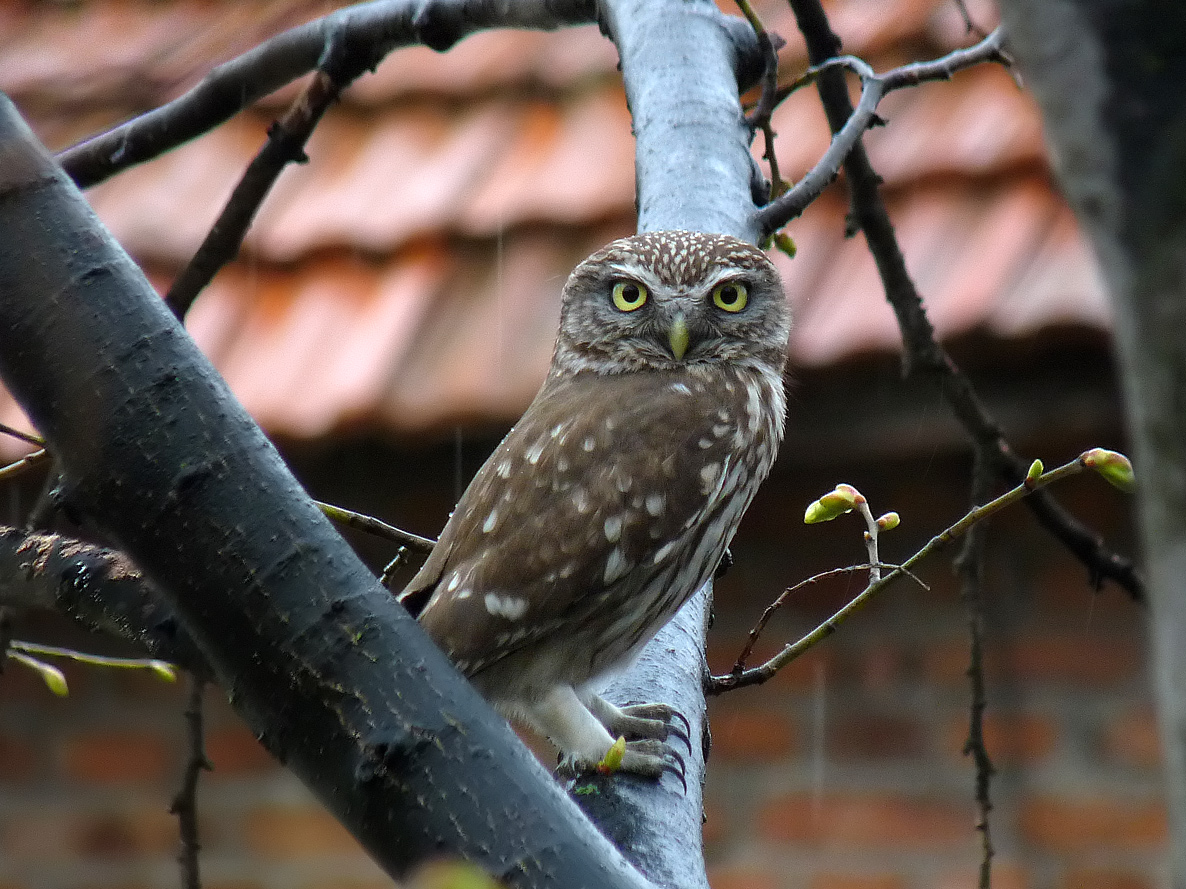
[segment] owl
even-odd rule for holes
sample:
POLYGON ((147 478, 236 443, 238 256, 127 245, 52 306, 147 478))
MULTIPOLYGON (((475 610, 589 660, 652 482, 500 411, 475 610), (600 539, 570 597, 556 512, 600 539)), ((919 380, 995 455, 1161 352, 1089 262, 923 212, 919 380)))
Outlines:
POLYGON ((730 236, 664 230, 614 241, 576 266, 563 289, 559 331, 549 372, 532 404, 476 475, 454 510, 427 561, 400 596, 432 638, 497 710, 552 739, 568 766, 579 771, 596 769, 618 736, 628 739, 620 769, 654 778, 671 766, 672 709, 661 703, 618 708, 597 694, 608 678, 622 669, 693 594, 712 576, 757 488, 770 470, 781 440, 785 414, 783 372, 791 320, 780 277, 762 250, 730 236))

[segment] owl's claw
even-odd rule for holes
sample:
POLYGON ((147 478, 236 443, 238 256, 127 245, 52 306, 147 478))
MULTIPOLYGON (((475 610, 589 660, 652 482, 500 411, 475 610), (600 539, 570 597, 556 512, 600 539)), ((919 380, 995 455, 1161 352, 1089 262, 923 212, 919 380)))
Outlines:
POLYGON ((687 791, 686 776, 686 767, 683 757, 660 740, 648 738, 625 742, 620 761, 615 766, 607 767, 607 756, 595 763, 572 755, 562 757, 557 768, 557 773, 569 777, 576 777, 585 774, 596 774, 607 775, 624 772, 659 781, 663 774, 669 772, 679 779, 685 795, 687 791))
POLYGON ((596 695, 587 695, 586 706, 614 737, 623 736, 634 739, 646 739, 665 741, 673 735, 682 741, 690 753, 692 748, 690 741, 691 726, 687 718, 670 705, 662 703, 641 703, 618 708, 596 695), (683 726, 673 724, 676 718, 683 726))

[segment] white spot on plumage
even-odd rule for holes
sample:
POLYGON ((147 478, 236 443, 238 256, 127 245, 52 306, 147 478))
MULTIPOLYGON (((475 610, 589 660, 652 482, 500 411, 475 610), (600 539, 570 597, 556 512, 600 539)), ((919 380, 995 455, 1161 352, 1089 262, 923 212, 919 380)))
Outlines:
POLYGON ((460 573, 454 570, 446 586, 446 592, 452 592, 460 585, 460 573))
POLYGON ((647 513, 653 517, 657 517, 661 515, 665 507, 665 495, 657 493, 652 493, 645 498, 645 505, 647 513))
POLYGON ((713 441, 707 438, 700 438, 697 444, 700 449, 707 449, 713 447, 713 441))
POLYGON ((487 593, 484 598, 486 610, 492 615, 501 617, 513 621, 521 619, 528 609, 528 601, 524 598, 509 596, 501 596, 495 593, 487 593))
POLYGON ((591 452, 595 449, 596 443, 594 438, 590 437, 586 437, 582 443, 583 450, 587 452, 591 452))
POLYGON ((652 564, 657 564, 665 559, 670 555, 677 545, 677 541, 670 541, 655 552, 651 560, 652 564))
POLYGON ((482 530, 484 533, 488 533, 492 532, 496 525, 498 520, 498 513, 497 509, 493 509, 488 515, 482 526, 482 530))
POLYGON ((532 465, 536 465, 541 457, 547 441, 543 438, 540 438, 526 451, 525 458, 532 465))
POLYGON ((589 509, 590 505, 587 491, 582 487, 578 486, 573 489, 572 496, 573 503, 576 509, 579 514, 585 514, 589 509))
POLYGON ((706 495, 710 494, 715 486, 721 470, 720 464, 714 462, 704 465, 700 470, 699 474, 701 481, 701 490, 702 494, 706 495))
POLYGON ((681 394, 692 396, 692 390, 683 382, 677 382, 670 385, 671 391, 681 394))
POLYGON ((561 473, 569 471, 569 463, 566 457, 560 456, 557 461, 557 471, 561 473))
POLYGON ((463 588, 455 594, 454 598, 459 601, 467 599, 472 596, 472 590, 468 588, 463 588))
POLYGON ((751 380, 746 381, 746 393, 747 397, 746 408, 749 432, 752 436, 757 433, 762 416, 761 391, 758 382, 751 380))
POLYGON ((607 560, 603 576, 603 582, 607 584, 614 582, 626 574, 629 570, 631 566, 620 547, 615 547, 611 552, 607 560))
POLYGON ((718 438, 723 437, 730 429, 729 425, 725 424, 715 424, 712 428, 712 434, 718 438))
POLYGON ((496 465, 496 473, 500 478, 507 479, 511 472, 512 464, 510 459, 503 459, 496 465))
POLYGON ((615 485, 618 491, 624 494, 628 492, 632 486, 632 478, 628 475, 618 474, 616 478, 615 485))
POLYGON ((551 438, 555 439, 559 437, 563 431, 565 425, 564 423, 560 423, 553 427, 550 433, 551 438))
POLYGON ((616 543, 620 538, 622 529, 623 521, 621 516, 611 516, 604 521, 604 531, 607 541, 611 543, 616 543))
POLYGON ((560 568, 559 573, 559 577, 566 579, 572 576, 576 571, 578 566, 576 562, 569 562, 560 568))

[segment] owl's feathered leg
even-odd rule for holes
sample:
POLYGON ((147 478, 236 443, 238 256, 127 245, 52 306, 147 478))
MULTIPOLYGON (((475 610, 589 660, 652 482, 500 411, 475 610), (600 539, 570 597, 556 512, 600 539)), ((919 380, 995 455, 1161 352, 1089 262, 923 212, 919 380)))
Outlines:
MULTIPOLYGON (((562 755, 562 765, 578 773, 595 771, 616 739, 606 727, 583 702, 571 685, 559 685, 552 689, 547 696, 522 708, 522 716, 560 748, 562 755)), ((666 747, 661 740, 650 736, 628 741, 619 770, 657 779, 666 771, 672 771, 682 778, 682 760, 666 747)), ((657 720, 638 720, 642 722, 657 722, 657 720)))

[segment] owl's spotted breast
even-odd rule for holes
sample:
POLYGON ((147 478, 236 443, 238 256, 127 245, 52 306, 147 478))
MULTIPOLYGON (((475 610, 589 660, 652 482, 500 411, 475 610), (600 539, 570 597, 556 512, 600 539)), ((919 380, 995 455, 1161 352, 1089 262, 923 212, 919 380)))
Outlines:
POLYGON ((607 394, 593 373, 550 380, 521 421, 487 461, 463 497, 431 557, 406 593, 432 588, 433 595, 420 620, 465 673, 475 674, 569 624, 586 622, 596 611, 610 614, 661 577, 670 589, 663 606, 639 629, 599 645, 582 669, 588 675, 653 631, 711 574, 758 482, 767 474, 781 436, 783 400, 781 382, 749 369, 731 368, 719 373, 639 373, 623 377, 612 394, 613 412, 593 410, 607 394), (696 568, 690 574, 681 569, 691 555, 696 568), (703 525, 703 535, 687 533, 703 525))

